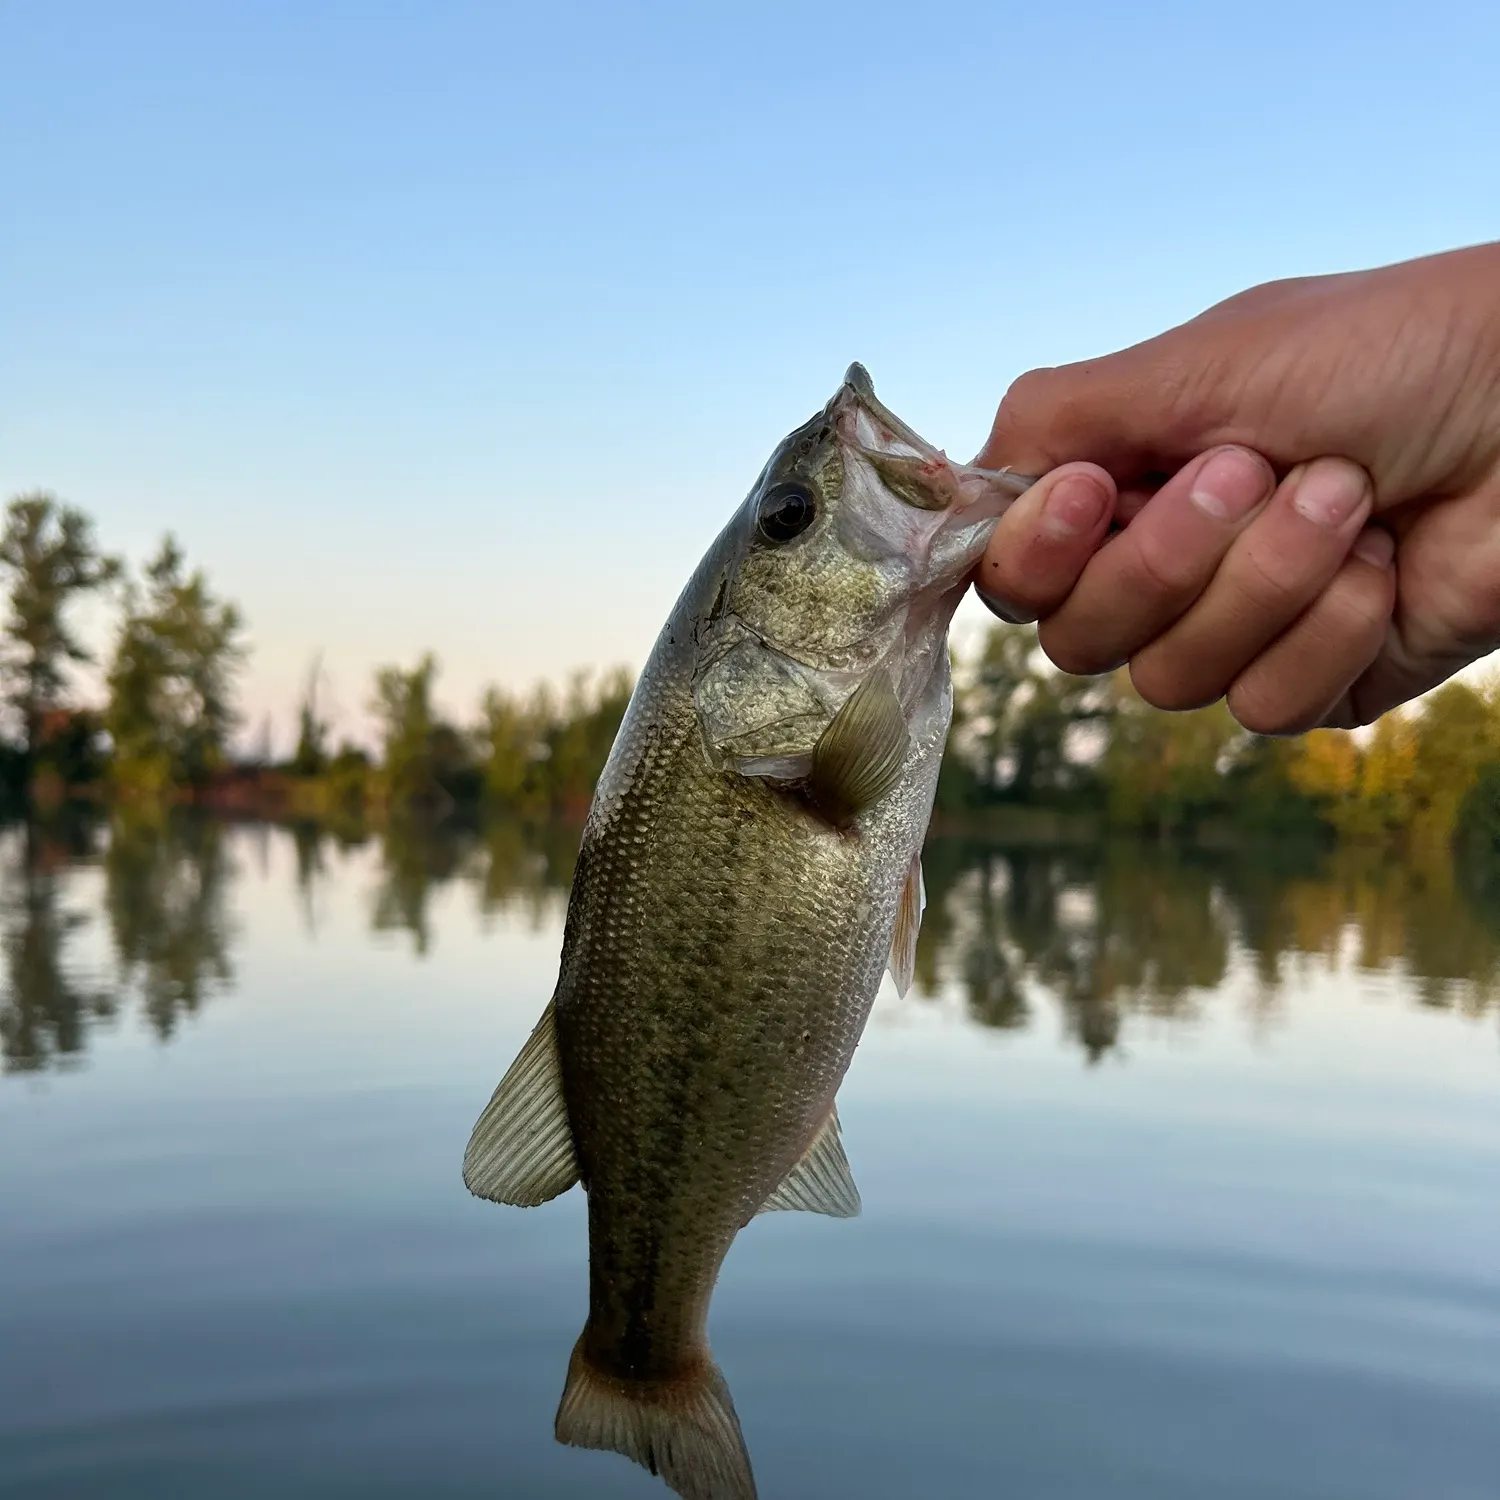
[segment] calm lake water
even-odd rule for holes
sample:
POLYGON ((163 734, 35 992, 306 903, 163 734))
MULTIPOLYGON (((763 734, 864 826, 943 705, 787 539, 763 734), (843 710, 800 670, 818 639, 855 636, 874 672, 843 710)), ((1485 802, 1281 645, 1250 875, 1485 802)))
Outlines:
MULTIPOLYGON (((1363 856, 1182 858, 1132 847, 1043 852, 940 839, 928 851, 929 914, 913 993, 884 992, 840 1099, 845 1138, 866 1208, 853 1222, 782 1213, 754 1221, 731 1251, 713 1307, 713 1346, 732 1388, 765 1500, 1010 1496, 1020 1500, 1491 1500, 1500 1495, 1500 886, 1363 856)), ((469 1127, 549 996, 559 947, 572 835, 431 835, 345 847, 279 830, 208 825, 161 833, 0 834, 0 1048, 0 1495, 8 1497, 663 1497, 659 1484, 621 1458, 557 1447, 551 1421, 587 1296, 582 1195, 524 1212, 471 1200, 458 1175, 469 1127)))

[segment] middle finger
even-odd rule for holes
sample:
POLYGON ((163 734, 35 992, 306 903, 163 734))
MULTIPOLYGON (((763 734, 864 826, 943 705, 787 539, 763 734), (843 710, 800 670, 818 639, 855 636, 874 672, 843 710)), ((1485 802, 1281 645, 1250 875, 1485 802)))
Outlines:
POLYGON ((1291 471, 1270 502, 1232 546, 1208 587, 1187 613, 1131 659, 1131 679, 1146 701, 1165 709, 1187 709, 1210 703, 1222 695, 1239 674, 1321 594, 1338 572, 1370 512, 1374 492, 1364 469, 1343 458, 1321 458, 1291 471))
POLYGON ((1180 618, 1209 584, 1222 558, 1275 488, 1271 467, 1258 454, 1238 447, 1223 447, 1203 454, 1172 477, 1123 530, 1104 543, 1088 563, 1067 600, 1040 626, 1041 645, 1054 663, 1069 673, 1090 674, 1115 668, 1180 618))

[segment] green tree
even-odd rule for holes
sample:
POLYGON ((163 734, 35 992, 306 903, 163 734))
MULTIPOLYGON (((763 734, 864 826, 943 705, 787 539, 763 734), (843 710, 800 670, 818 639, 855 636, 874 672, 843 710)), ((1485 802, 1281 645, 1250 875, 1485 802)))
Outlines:
POLYGON ((1357 793, 1336 813, 1335 824, 1341 832, 1365 835, 1392 835, 1410 823, 1414 802, 1413 780, 1415 771, 1417 730, 1410 715, 1399 710, 1386 713, 1377 721, 1367 744, 1361 750, 1357 793))
POLYGON ((81 511, 62 504, 51 494, 37 491, 11 500, 0 540, 0 563, 9 571, 9 615, 4 628, 5 651, 1 663, 9 702, 18 717, 26 751, 34 764, 41 744, 45 717, 63 703, 70 666, 92 660, 68 621, 70 605, 113 582, 121 572, 118 560, 101 552, 95 542, 92 521, 81 511))
POLYGON ((486 793, 495 805, 510 812, 541 816, 550 810, 550 793, 545 783, 545 762, 550 752, 549 737, 556 715, 551 696, 544 686, 539 686, 525 702, 501 689, 491 686, 481 699, 481 719, 477 734, 482 758, 486 793))
POLYGON ((467 738, 457 727, 439 717, 433 702, 433 687, 439 667, 432 653, 425 653, 411 670, 388 665, 377 670, 372 709, 380 725, 384 774, 388 797, 397 805, 423 805, 432 807, 478 799, 480 779, 467 738))
POLYGON ((321 675, 321 657, 314 659, 309 671, 298 715, 299 731, 298 740, 292 763, 292 770, 300 776, 316 776, 326 770, 328 763, 328 739, 331 725, 319 713, 318 697, 321 675))
POLYGON ((561 718, 550 734, 547 767, 554 811, 568 818, 584 817, 629 701, 632 688, 630 674, 618 668, 592 685, 586 673, 578 673, 571 679, 561 718))
POLYGON ((371 706, 381 726, 382 758, 392 800, 428 798, 435 792, 429 748, 434 719, 431 690, 439 668, 432 653, 425 653, 414 668, 406 671, 394 665, 377 669, 374 699, 371 706))
POLYGON ((629 672, 617 668, 592 681, 588 673, 575 673, 561 704, 549 687, 540 684, 525 701, 494 687, 487 691, 481 706, 481 721, 476 735, 483 761, 484 787, 494 806, 529 818, 551 814, 575 820, 586 812, 633 691, 629 672))
POLYGON ((171 784, 200 785, 227 762, 229 740, 239 720, 234 700, 235 680, 246 656, 238 607, 214 597, 201 570, 186 573, 184 554, 170 535, 145 570, 144 588, 131 585, 107 681, 108 698, 104 722, 114 744, 116 778, 123 784, 142 791, 159 791, 171 784))
POLYGON ((1453 839, 1461 806, 1477 783, 1485 767, 1500 758, 1500 720, 1493 702, 1462 681, 1450 681, 1426 698, 1417 726, 1411 785, 1416 805, 1411 816, 1409 835, 1417 844, 1425 844, 1434 850, 1446 850, 1453 839))
POLYGON ((1017 628, 994 626, 987 632, 965 688, 958 693, 977 782, 983 793, 993 798, 1008 778, 1003 769, 1013 747, 1017 702, 1034 682, 1034 659, 1038 649, 1035 627, 1017 628))
POLYGON ((1042 801, 1079 790, 1089 774, 1074 755, 1076 733, 1086 725, 1105 727, 1115 712, 1106 681, 1075 677, 1050 669, 1035 674, 1029 692, 1014 712, 1012 733, 1013 768, 1008 793, 1019 801, 1042 801))
POLYGON ((1239 749, 1227 774, 1227 789, 1235 816, 1246 827, 1268 835, 1317 838, 1326 831, 1328 811, 1318 798, 1309 793, 1298 781, 1304 742, 1297 739, 1250 735, 1239 749))
POLYGON ((1455 836, 1459 852, 1467 859, 1482 858, 1494 866, 1500 854, 1500 763, 1491 762, 1480 771, 1473 786, 1466 795, 1459 814, 1455 836))
POLYGON ((1222 701, 1202 709, 1170 714, 1148 705, 1131 687, 1126 670, 1113 676, 1116 707, 1103 763, 1110 820, 1124 826, 1148 828, 1165 833, 1189 830, 1196 823, 1228 809, 1228 787, 1224 776, 1244 735, 1222 701))
POLYGON ((969 762, 981 801, 1003 798, 1026 803, 1055 802, 1077 794, 1094 778, 1089 755, 1080 753, 1079 732, 1090 726, 1105 728, 1115 709, 1107 680, 1069 676, 1051 667, 1042 654, 1034 627, 992 626, 956 697, 954 741, 957 756, 969 762))

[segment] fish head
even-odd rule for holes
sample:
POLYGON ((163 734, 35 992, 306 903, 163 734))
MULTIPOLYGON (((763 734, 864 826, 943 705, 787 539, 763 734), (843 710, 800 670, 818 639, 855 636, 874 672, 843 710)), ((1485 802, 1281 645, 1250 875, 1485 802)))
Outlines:
POLYGON ((695 623, 694 697, 710 759, 745 774, 794 779, 804 774, 820 736, 862 683, 883 672, 910 725, 947 655, 947 627, 999 516, 1031 481, 1009 473, 955 463, 887 409, 876 397, 868 373, 856 363, 825 407, 778 445, 729 527, 722 571, 710 606, 695 623))

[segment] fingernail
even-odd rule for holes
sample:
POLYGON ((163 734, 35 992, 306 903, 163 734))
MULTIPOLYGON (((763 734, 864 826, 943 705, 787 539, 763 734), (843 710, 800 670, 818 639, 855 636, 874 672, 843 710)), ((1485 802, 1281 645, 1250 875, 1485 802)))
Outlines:
POLYGON ((987 593, 982 589, 977 589, 981 601, 990 612, 1004 622, 1013 625, 1024 625, 1034 623, 1037 617, 1035 613, 1018 610, 987 593))
POLYGON ((1269 497, 1275 479, 1266 463, 1255 455, 1241 449, 1225 448, 1212 455, 1195 478, 1190 494, 1191 501, 1203 512, 1219 521, 1238 522, 1269 497))
POLYGON ((1335 528, 1347 520, 1367 499, 1368 487, 1364 471, 1352 463, 1339 459, 1321 459, 1309 464, 1293 492, 1293 508, 1305 518, 1319 526, 1335 528))
POLYGON ((1110 496, 1099 481, 1087 474, 1071 474, 1058 481, 1045 499, 1041 520, 1041 528, 1057 540, 1064 540, 1081 535, 1093 529, 1102 517, 1110 501, 1110 496))
POLYGON ((1375 567, 1384 570, 1392 563, 1395 550, 1395 539, 1389 532, 1381 528, 1373 527, 1362 531, 1352 549, 1353 555, 1375 567))

